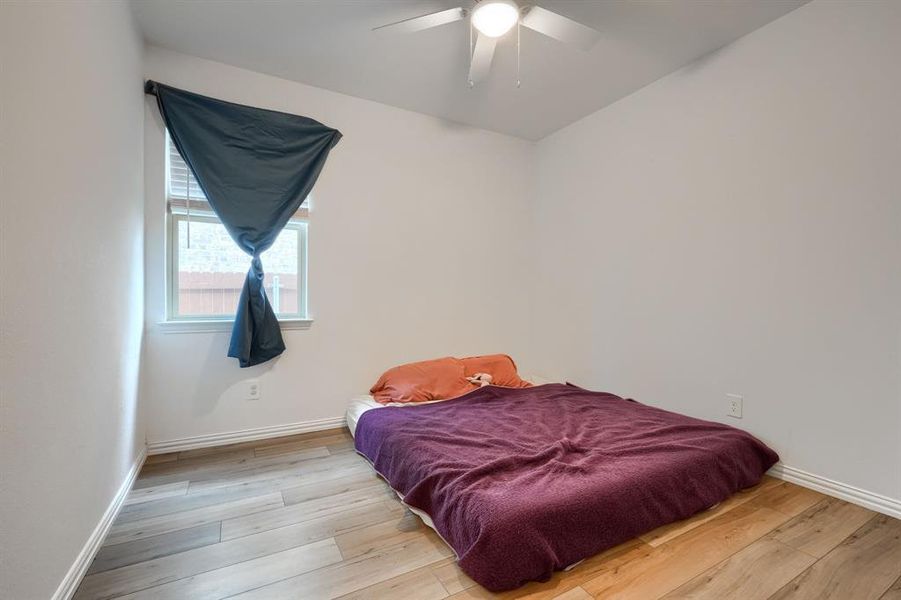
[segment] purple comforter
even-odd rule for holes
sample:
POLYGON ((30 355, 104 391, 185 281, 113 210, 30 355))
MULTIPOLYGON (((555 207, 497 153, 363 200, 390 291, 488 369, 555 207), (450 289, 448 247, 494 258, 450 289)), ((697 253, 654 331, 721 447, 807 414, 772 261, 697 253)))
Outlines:
POLYGON ((520 389, 484 387, 455 400, 413 407, 387 407, 365 412, 357 424, 355 446, 411 505, 430 514, 438 532, 456 552, 462 570, 492 592, 513 589, 531 580, 546 580, 556 571, 657 527, 693 515, 760 481, 763 473, 779 459, 775 452, 749 434, 722 424, 687 417, 605 393, 591 392, 569 385, 553 384, 520 389))

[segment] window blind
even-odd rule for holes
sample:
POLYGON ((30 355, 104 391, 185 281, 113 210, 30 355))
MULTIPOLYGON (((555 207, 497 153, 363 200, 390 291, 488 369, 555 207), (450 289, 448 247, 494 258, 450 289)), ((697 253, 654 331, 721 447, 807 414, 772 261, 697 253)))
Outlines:
POLYGON ((188 198, 188 187, 190 184, 190 198, 192 201, 199 201, 206 202, 206 198, 197 181, 180 155, 174 144, 167 140, 168 152, 168 175, 169 197, 183 200, 188 198))

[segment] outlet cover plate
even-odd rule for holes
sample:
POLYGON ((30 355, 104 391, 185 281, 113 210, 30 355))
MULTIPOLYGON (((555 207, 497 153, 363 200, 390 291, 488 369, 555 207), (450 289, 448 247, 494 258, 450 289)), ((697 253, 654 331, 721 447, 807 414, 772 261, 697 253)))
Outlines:
POLYGON ((743 396, 736 394, 726 393, 727 407, 727 416, 735 418, 741 419, 743 414, 743 396))

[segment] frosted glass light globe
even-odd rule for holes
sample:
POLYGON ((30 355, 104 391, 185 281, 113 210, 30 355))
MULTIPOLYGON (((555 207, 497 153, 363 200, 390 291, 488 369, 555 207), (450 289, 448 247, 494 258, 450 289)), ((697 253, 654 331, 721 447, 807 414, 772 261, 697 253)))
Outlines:
POLYGON ((511 0, 484 0, 475 7, 472 14, 472 25, 481 33, 492 38, 500 37, 509 31, 518 22, 520 14, 518 6, 511 0))

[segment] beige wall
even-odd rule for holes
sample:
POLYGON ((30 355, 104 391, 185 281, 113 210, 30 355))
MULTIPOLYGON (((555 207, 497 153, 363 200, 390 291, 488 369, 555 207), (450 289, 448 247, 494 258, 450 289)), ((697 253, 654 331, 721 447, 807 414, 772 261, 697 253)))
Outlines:
POLYGON ((554 374, 684 413, 724 421, 751 430, 777 449, 788 465, 901 500, 901 105, 901 2, 838 2, 821 0, 806 5, 746 37, 543 140, 539 146, 539 192, 535 213, 540 251, 535 289, 537 361, 554 374), (726 393, 744 394, 744 416, 739 422, 725 418, 726 393))
POLYGON ((349 398, 366 392, 384 369, 398 363, 439 356, 506 352, 525 362, 528 278, 530 272, 529 199, 534 147, 532 143, 229 66, 150 47, 145 68, 148 77, 179 87, 232 101, 306 115, 340 130, 345 135, 332 152, 313 193, 309 234, 309 308, 315 322, 309 331, 285 331, 287 350, 279 359, 258 367, 239 369, 236 360, 226 357, 229 333, 164 333, 158 325, 165 315, 165 261, 164 136, 156 106, 146 102, 146 247, 147 331, 145 373, 149 440, 153 442, 342 416, 349 398), (241 381, 258 377, 262 396, 257 402, 244 400, 241 381))
POLYGON ((0 215, 0 332, 0 494, 0 562, 0 597, 18 600, 44 600, 52 596, 126 477, 144 445, 144 432, 137 405, 143 310, 143 237, 141 44, 125 2, 32 3, 0 2, 0 97, 2 101, 0 215))

